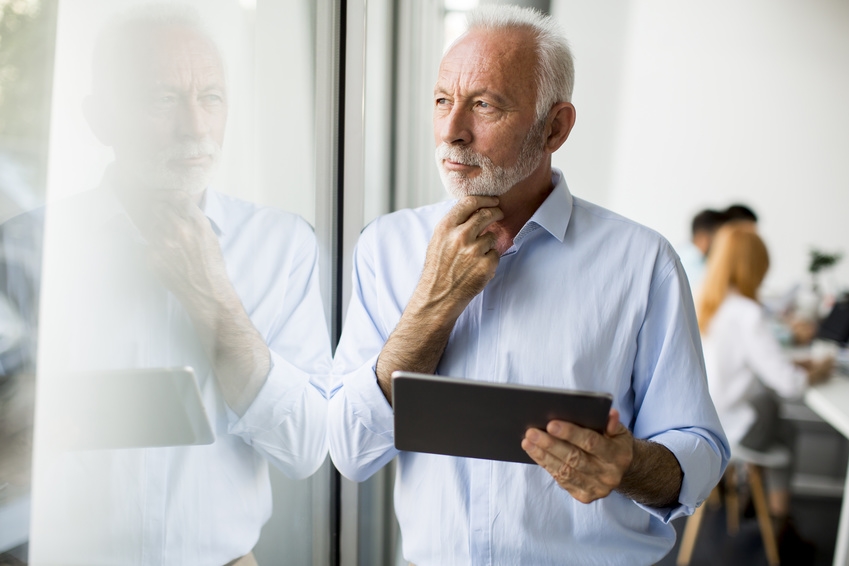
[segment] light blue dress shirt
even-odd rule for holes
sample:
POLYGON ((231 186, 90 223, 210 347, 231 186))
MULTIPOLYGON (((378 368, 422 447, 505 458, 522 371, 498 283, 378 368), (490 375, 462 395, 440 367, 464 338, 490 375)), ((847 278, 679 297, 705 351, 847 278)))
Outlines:
POLYGON ((655 232, 570 194, 560 172, 554 170, 555 189, 518 234, 484 291, 474 298, 457 321, 437 371, 440 375, 484 381, 517 383, 611 393, 623 421, 637 438, 649 439, 669 447, 685 472, 678 507, 650 509, 616 493, 587 505, 576 501, 540 466, 396 451, 393 439, 393 414, 376 381, 374 369, 378 354, 397 323, 417 283, 434 226, 454 204, 447 202, 379 217, 363 231, 355 253, 354 292, 334 362, 336 381, 330 402, 328 431, 331 455, 342 475, 361 482, 398 455, 394 505, 402 529, 404 557, 419 566, 477 565, 650 564, 662 558, 673 546, 675 535, 670 519, 691 513, 718 481, 728 460, 728 447, 708 392, 700 341, 689 286, 673 248, 655 232))
MULTIPOLYGON (((268 463, 272 463, 293 479, 312 474, 326 458, 327 377, 330 367, 330 347, 319 289, 317 244, 312 228, 297 215, 267 208, 207 190, 202 208, 219 242, 228 276, 248 316, 269 347, 271 366, 266 382, 241 418, 227 406, 189 315, 174 295, 163 286, 144 261, 147 244, 109 188, 107 184, 47 208, 39 345, 39 380, 56 372, 190 366, 195 369, 202 400, 216 439, 212 444, 202 445, 49 453, 38 443, 34 471, 33 525, 30 557, 34 562, 45 563, 220 566, 251 551, 272 511, 268 463)), ((51 415, 41 415, 37 427, 48 422, 51 415)))

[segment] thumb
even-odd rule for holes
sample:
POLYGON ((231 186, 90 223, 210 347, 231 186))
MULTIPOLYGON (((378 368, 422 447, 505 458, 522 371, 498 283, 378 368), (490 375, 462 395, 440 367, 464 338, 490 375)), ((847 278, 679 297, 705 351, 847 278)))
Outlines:
POLYGON ((624 426, 620 421, 620 415, 618 409, 611 409, 609 413, 607 425, 605 430, 606 436, 614 436, 621 433, 624 426))

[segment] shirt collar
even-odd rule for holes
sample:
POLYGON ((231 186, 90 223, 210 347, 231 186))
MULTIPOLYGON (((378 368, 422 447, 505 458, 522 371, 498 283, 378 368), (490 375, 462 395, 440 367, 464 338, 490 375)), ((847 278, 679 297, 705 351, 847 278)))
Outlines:
POLYGON ((522 228, 514 239, 514 246, 518 245, 531 233, 540 228, 544 229, 562 243, 564 241, 573 206, 573 198, 559 169, 552 168, 552 182, 554 188, 546 199, 522 228))

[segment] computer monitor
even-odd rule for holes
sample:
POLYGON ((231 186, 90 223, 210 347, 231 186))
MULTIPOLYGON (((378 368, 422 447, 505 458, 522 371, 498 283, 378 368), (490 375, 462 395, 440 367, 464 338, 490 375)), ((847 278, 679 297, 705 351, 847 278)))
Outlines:
POLYGON ((845 347, 849 341, 849 298, 845 298, 836 303, 827 317, 820 323, 816 337, 820 339, 833 341, 845 347))

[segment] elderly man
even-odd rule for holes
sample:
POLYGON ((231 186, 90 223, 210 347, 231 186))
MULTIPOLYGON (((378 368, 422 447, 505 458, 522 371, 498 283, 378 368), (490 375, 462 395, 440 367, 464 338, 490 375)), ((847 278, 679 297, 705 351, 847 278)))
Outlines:
MULTIPOLYGON (((216 192, 210 186, 221 151, 227 118, 228 92, 220 53, 190 10, 163 8, 135 11, 110 26, 97 43, 92 94, 84 109, 95 133, 116 154, 99 187, 47 208, 39 342, 39 403, 57 387, 93 371, 120 379, 127 369, 147 368, 152 376, 163 368, 191 366, 197 376, 201 398, 216 439, 208 445, 137 447, 132 440, 112 439, 117 449, 67 450, 68 444, 51 444, 57 415, 41 410, 37 421, 31 556, 33 563, 78 564, 220 565, 253 563, 250 554, 271 511, 268 460, 295 479, 311 475, 326 457, 326 399, 323 381, 329 370, 330 350, 318 285, 316 240, 310 226, 296 215, 264 208, 216 192)), ((7 225, 3 245, 15 245, 16 227, 44 216, 29 214, 7 225)), ((162 398, 162 415, 149 415, 151 426, 175 409, 162 398)), ((3 287, 10 294, 22 286, 8 280, 3 287)), ((26 275, 8 271, 9 280, 26 275)))
POLYGON ((728 460, 728 447, 708 394, 694 308, 685 275, 671 246, 655 232, 569 194, 561 172, 551 168, 551 154, 564 143, 576 119, 571 102, 572 62, 567 45, 550 18, 516 7, 489 7, 469 14, 469 29, 443 56, 433 98, 437 163, 445 186, 457 201, 397 212, 377 219, 363 231, 356 250, 353 297, 333 368, 339 379, 330 401, 328 433, 332 458, 341 473, 356 481, 363 480, 398 455, 395 504, 402 532, 405 558, 420 566, 456 564, 652 564, 665 555, 675 542, 671 519, 692 512, 716 484, 728 460), (400 369, 468 379, 609 392, 614 400, 604 435, 565 422, 551 421, 545 430, 528 430, 521 446, 539 466, 396 451, 393 445, 392 372, 400 369))

